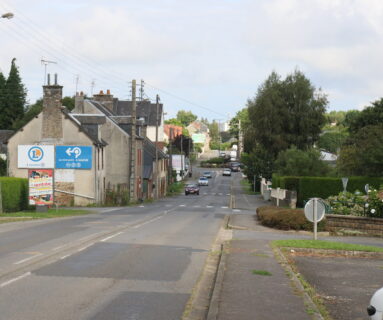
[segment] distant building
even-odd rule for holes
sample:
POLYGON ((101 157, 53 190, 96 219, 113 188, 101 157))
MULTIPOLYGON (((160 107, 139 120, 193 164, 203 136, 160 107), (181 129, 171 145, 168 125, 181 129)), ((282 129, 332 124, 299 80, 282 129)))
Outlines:
POLYGON ((210 150, 210 140, 211 140, 208 127, 203 123, 199 121, 193 121, 187 128, 188 131, 192 138, 194 144, 198 144, 202 145, 201 150, 202 148, 202 153, 204 153, 210 150))

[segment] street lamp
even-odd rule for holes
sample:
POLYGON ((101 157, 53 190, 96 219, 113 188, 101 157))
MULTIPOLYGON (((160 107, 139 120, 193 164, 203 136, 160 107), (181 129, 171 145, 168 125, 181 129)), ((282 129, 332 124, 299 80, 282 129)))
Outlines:
POLYGON ((12 19, 14 16, 14 14, 10 12, 6 13, 5 13, 1 15, 1 18, 12 19))

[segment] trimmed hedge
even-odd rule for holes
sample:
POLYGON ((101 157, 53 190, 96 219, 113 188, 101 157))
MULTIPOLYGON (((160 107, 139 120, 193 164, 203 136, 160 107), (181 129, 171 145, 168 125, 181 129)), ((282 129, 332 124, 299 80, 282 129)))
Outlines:
MULTIPOLYGON (((298 230, 313 231, 313 223, 309 222, 306 218, 302 209, 295 209, 285 208, 270 206, 265 206, 257 208, 257 215, 258 219, 262 225, 273 228, 283 230, 298 230)), ((325 221, 323 220, 318 223, 318 231, 325 231, 325 221)))
POLYGON ((28 208, 28 179, 7 177, 0 177, 1 188, 2 192, 2 203, 4 212, 15 212, 24 210, 28 208))
MULTIPOLYGON (((304 202, 313 197, 319 197, 325 199, 330 196, 337 195, 343 191, 343 185, 340 177, 284 177, 273 175, 272 184, 273 188, 279 187, 285 189, 297 191, 298 200, 297 201, 298 206, 303 206, 304 202)), ((351 192, 355 192, 356 190, 363 191, 366 184, 369 184, 371 188, 375 188, 378 189, 383 183, 383 178, 365 177, 349 177, 347 187, 347 191, 351 192)))

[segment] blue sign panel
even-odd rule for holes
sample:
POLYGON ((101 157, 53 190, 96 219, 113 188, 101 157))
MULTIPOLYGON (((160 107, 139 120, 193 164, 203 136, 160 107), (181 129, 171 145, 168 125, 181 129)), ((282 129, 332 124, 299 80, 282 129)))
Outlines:
POLYGON ((56 169, 92 169, 92 146, 56 146, 55 165, 56 169))

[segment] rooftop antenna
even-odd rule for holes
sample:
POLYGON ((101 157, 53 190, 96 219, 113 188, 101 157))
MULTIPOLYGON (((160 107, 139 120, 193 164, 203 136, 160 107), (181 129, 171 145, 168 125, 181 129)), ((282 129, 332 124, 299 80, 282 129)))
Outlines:
POLYGON ((57 62, 53 61, 46 60, 43 58, 41 58, 41 65, 44 65, 44 85, 48 84, 47 83, 46 81, 47 67, 48 64, 57 64, 57 62))

